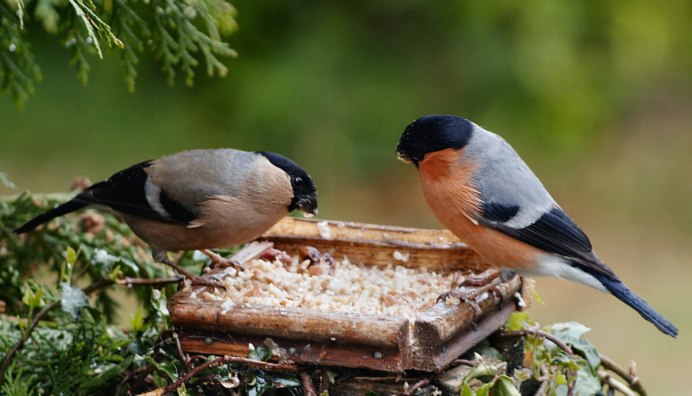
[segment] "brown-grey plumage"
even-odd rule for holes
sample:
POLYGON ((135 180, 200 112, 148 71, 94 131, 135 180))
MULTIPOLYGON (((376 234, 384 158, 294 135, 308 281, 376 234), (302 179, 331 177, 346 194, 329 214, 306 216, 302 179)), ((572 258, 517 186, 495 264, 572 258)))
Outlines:
POLYGON ((106 206, 116 211, 140 238, 149 244, 157 261, 164 260, 166 251, 219 248, 242 243, 255 239, 292 210, 299 209, 310 214, 317 213, 317 190, 310 176, 294 162, 278 154, 266 152, 249 152, 233 149, 206 149, 185 151, 137 164, 115 174, 107 180, 93 185, 80 193, 71 200, 34 218, 14 232, 18 234, 30 231, 55 217, 92 205, 106 206))

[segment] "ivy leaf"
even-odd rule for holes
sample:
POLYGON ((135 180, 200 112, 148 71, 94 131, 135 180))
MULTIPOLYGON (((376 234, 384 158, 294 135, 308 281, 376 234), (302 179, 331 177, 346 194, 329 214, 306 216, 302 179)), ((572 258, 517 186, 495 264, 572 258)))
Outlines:
POLYGON ((579 395, 593 395, 598 394, 602 391, 602 386, 600 378, 593 372, 587 368, 581 367, 577 373, 577 380, 575 386, 575 390, 574 394, 579 395))
POLYGON ((570 346, 584 356, 593 372, 600 366, 601 360, 595 347, 589 342, 582 337, 591 330, 589 328, 577 322, 566 322, 564 323, 557 323, 547 327, 548 331, 570 346))

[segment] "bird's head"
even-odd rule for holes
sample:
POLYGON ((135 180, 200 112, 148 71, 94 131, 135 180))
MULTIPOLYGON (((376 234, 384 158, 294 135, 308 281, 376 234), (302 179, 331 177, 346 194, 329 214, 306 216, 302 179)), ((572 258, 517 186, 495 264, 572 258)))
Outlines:
POLYGON ((419 162, 423 160, 427 154, 446 149, 461 149, 465 147, 472 135, 474 124, 464 118, 452 115, 427 115, 416 120, 407 126, 402 135, 397 146, 397 154, 399 159, 407 163, 414 163, 417 167, 419 162))
POLYGON ((279 154, 267 152, 261 152, 272 164, 281 169, 288 175, 293 192, 293 196, 287 210, 292 211, 298 209, 302 211, 308 217, 312 217, 318 213, 317 190, 313 181, 307 172, 293 161, 279 154))

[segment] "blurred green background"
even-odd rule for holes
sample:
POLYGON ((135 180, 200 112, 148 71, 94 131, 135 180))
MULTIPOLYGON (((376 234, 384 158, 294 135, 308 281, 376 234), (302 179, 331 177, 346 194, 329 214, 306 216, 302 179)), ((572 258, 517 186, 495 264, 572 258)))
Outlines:
POLYGON ((171 88, 151 58, 142 63, 136 94, 128 94, 116 54, 108 53, 104 62, 94 61, 89 85, 81 88, 64 50, 53 37, 37 33, 32 42, 45 78, 23 112, 14 107, 7 95, 0 98, 0 167, 20 188, 40 192, 67 190, 74 175, 86 175, 96 182, 133 163, 188 148, 227 147, 283 152, 308 169, 320 188, 320 217, 421 227, 441 227, 424 202, 414 168, 396 161, 394 150, 402 129, 415 118, 428 113, 452 113, 464 116, 504 136, 536 172, 564 209, 588 232, 600 257, 612 266, 629 285, 681 328, 677 341, 663 335, 618 300, 584 287, 558 280, 538 279, 538 290, 547 305, 534 304, 531 314, 541 323, 576 320, 594 329, 589 338, 605 353, 624 365, 636 359, 642 381, 652 394, 686 394, 690 369, 692 318, 688 305, 692 298, 692 203, 692 52, 690 48, 692 7, 690 1, 602 1, 458 2, 450 1, 346 2, 307 1, 266 3, 243 0, 233 3, 239 11, 240 30, 228 39, 240 57, 229 62, 229 74, 224 80, 199 78, 191 90, 181 83, 171 88))

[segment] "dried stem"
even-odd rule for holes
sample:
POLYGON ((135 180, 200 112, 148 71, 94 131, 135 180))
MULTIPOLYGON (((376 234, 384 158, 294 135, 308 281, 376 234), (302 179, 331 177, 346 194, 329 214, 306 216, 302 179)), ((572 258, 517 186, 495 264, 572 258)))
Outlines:
POLYGON ((135 278, 127 277, 117 280, 117 284, 124 286, 134 286, 138 285, 157 286, 170 284, 179 282, 186 278, 180 274, 175 276, 162 278, 135 278))
POLYGON ((297 373, 300 372, 300 367, 294 364, 280 363, 271 363, 242 357, 230 356, 222 356, 208 361, 192 369, 186 374, 173 383, 170 384, 163 389, 162 394, 166 394, 173 391, 189 380, 207 369, 221 365, 231 363, 238 363, 271 371, 280 371, 297 373))
POLYGON ((623 368, 606 356, 598 354, 601 360, 601 364, 604 368, 613 372, 619 376, 623 379, 627 381, 631 389, 641 396, 647 396, 647 392, 644 388, 636 374, 636 370, 632 367, 629 372, 623 368))
POLYGON ((452 363, 455 367, 456 366, 462 365, 471 367, 475 366, 475 362, 470 360, 464 359, 457 359, 452 363))
POLYGON ((301 371, 299 374, 300 376, 301 382, 303 386, 305 396, 317 396, 317 393, 312 380, 309 374, 305 371, 301 371))
POLYGON ((502 332, 500 335, 503 337, 508 337, 525 336, 529 335, 544 338, 554 343, 561 349, 567 353, 571 358, 574 354, 570 347, 558 338, 551 334, 536 328, 528 328, 523 330, 508 332, 502 332))
POLYGON ((146 376, 153 371, 153 366, 143 366, 145 367, 140 367, 129 371, 124 375, 122 379, 117 386, 114 394, 117 396, 123 394, 123 388, 130 378, 141 373, 146 373, 146 376))
POLYGON ((424 378, 418 381, 406 391, 406 395, 414 395, 417 390, 424 386, 429 384, 430 383, 430 379, 426 378, 424 378))
POLYGON ((609 372, 602 368, 598 370, 598 374, 602 381, 612 388, 622 393, 627 396, 635 396, 635 392, 629 387, 625 384, 619 381, 612 376, 611 376, 609 372))

